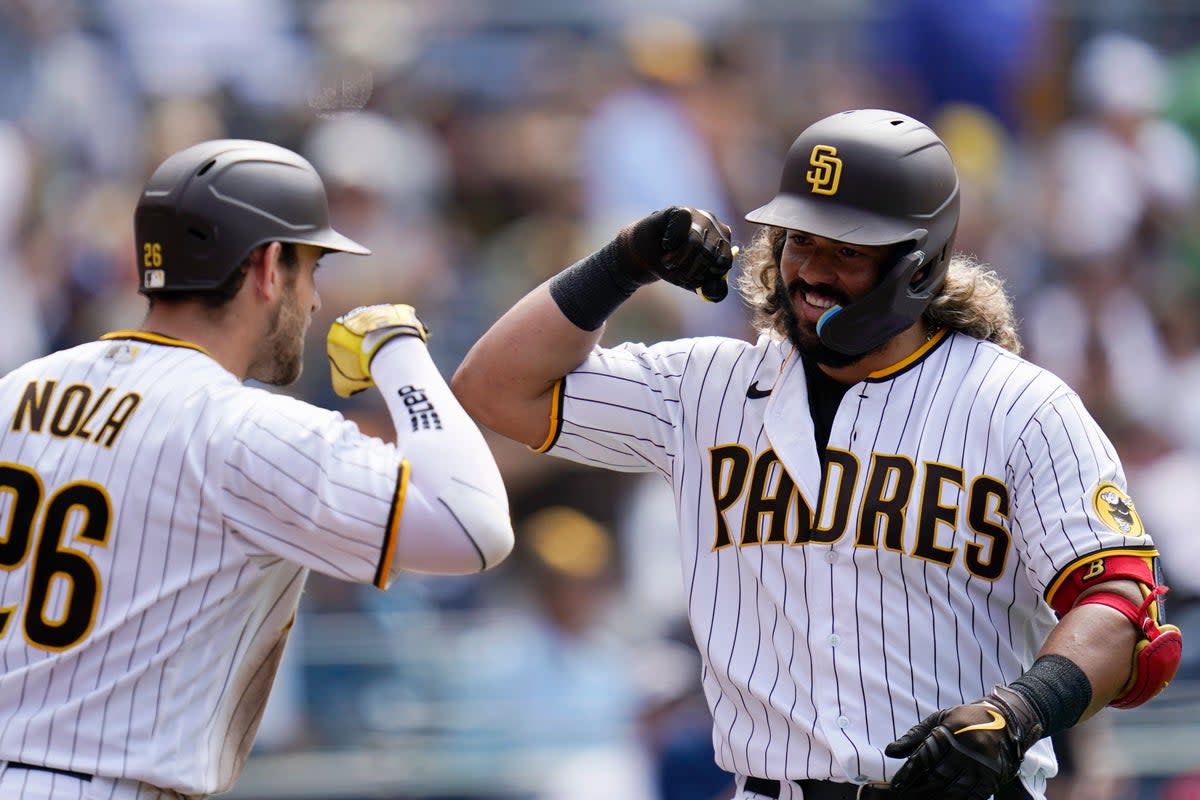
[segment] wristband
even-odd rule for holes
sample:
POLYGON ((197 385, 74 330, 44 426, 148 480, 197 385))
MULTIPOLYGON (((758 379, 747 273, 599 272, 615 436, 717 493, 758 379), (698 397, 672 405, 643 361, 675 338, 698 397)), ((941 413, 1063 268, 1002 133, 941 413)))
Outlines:
POLYGON ((613 241, 554 276, 548 284, 551 296, 567 319, 582 330, 596 331, 608 318, 641 284, 632 279, 619 263, 619 244, 613 241))
POLYGON ((1009 684, 1009 688, 1021 695, 1032 705, 1041 719, 1044 736, 1050 736, 1069 729, 1077 723, 1092 701, 1092 689, 1090 681, 1080 667, 1066 657, 1052 654, 1039 657, 1025 674, 1009 684))

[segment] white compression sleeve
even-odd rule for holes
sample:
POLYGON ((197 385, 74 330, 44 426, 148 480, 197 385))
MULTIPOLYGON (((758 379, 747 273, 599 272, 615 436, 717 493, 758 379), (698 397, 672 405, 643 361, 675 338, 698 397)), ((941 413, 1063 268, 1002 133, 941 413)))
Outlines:
POLYGON ((443 574, 463 574, 484 571, 502 561, 513 548, 514 539, 507 494, 499 469, 481 431, 455 398, 422 341, 414 336, 396 336, 382 346, 371 361, 371 374, 385 400, 397 432, 396 444, 411 468, 392 563, 392 574, 402 570, 443 574))

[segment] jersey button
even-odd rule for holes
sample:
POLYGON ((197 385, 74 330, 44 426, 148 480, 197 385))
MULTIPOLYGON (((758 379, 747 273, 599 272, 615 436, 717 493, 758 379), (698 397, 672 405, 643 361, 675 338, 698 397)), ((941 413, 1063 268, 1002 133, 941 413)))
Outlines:
POLYGON ((838 717, 836 721, 837 725, 841 728, 847 728, 850 724, 850 719, 846 716, 843 715, 838 717))
POLYGON ((833 550, 831 549, 826 551, 824 558, 825 561, 830 564, 834 564, 838 559, 838 554, 833 550))
POLYGON ((839 635, 835 634, 830 634, 827 639, 829 646, 833 647, 837 647, 840 643, 841 640, 839 635))

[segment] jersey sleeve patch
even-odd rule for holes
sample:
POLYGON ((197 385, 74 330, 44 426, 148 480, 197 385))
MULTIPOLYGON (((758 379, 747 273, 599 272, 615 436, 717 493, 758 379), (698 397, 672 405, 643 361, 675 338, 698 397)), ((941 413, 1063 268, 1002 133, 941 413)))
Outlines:
POLYGON ((1124 536, 1136 537, 1145 535, 1145 528, 1133 502, 1125 492, 1111 482, 1103 482, 1097 488, 1093 496, 1093 506, 1099 519, 1112 530, 1124 536))

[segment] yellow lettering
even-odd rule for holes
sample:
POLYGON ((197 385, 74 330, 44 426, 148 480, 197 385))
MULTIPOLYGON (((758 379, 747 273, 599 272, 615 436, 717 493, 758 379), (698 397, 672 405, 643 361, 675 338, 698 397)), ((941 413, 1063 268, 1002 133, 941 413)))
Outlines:
MULTIPOLYGON (((1012 537, 1008 527, 1009 493, 1004 481, 987 475, 975 477, 968 487, 962 467, 926 461, 918 481, 918 468, 906 455, 874 453, 863 481, 858 480, 862 469, 854 452, 828 448, 820 495, 814 507, 793 480, 772 448, 754 455, 741 444, 710 447, 710 477, 716 529, 713 551, 732 545, 757 546, 772 544, 833 544, 850 532, 857 547, 885 549, 950 568, 961 550, 963 566, 970 574, 989 581, 1002 576, 1012 550, 1012 537), (915 539, 906 548, 905 533, 915 527, 915 539), (851 511, 857 511, 857 526, 851 518, 851 511), (915 513, 915 526, 908 524, 915 513)), ((1087 577, 1094 578, 1105 570, 1102 559, 1093 563, 1087 577)))
POLYGON ((1009 497, 1007 488, 1002 482, 987 476, 982 476, 973 482, 969 496, 968 523, 973 531, 991 540, 990 550, 978 542, 967 542, 964 546, 964 563, 972 574, 988 580, 994 580, 1002 575, 1010 548, 1011 537, 1007 528, 1003 523, 1008 519, 1009 497))
POLYGON ((66 388, 58 403, 50 425, 50 431, 53 435, 64 437, 71 435, 77 429, 87 404, 92 394, 91 388, 82 384, 75 384, 66 388))
POLYGON ((806 172, 806 179, 812 186, 812 193, 827 195, 834 195, 838 191, 843 162, 837 156, 837 148, 827 145, 817 145, 811 150, 809 163, 813 167, 806 172))
POLYGON ((162 251, 161 244, 156 242, 147 242, 143 244, 143 266, 149 268, 156 268, 162 266, 162 251))
POLYGON ((743 522, 741 545, 760 544, 760 531, 765 521, 767 536, 761 543, 783 544, 788 542, 786 529, 787 513, 795 486, 792 479, 783 468, 774 450, 768 450, 759 456, 755 464, 743 522))
POLYGON ((751 457, 749 451, 741 445, 726 445, 710 448, 710 462, 711 488, 717 529, 713 549, 719 549, 732 544, 732 539, 728 523, 724 513, 737 502, 745 488, 751 457))
POLYGON ((874 547, 878 545, 878 530, 881 522, 883 526, 883 543, 886 548, 898 552, 903 552, 903 533, 907 507, 909 503, 916 470, 911 460, 899 455, 874 454, 862 504, 858 534, 856 543, 861 546, 874 547))
POLYGON ((15 432, 20 431, 25 424, 29 424, 29 430, 33 432, 40 432, 57 382, 51 380, 42 382, 31 381, 25 388, 12 421, 11 430, 15 432))
POLYGON ((810 541, 829 544, 838 541, 845 533, 848 527, 851 506, 856 488, 859 471, 859 463, 853 454, 847 451, 827 448, 822 494, 818 507, 819 515, 813 527, 810 541))
POLYGON ((94 441, 106 448, 110 448, 140 402, 140 395, 131 392, 118 400, 109 416, 95 436, 94 441))
POLYGON ((113 393, 113 387, 106 387, 105 389, 93 404, 74 431, 74 436, 87 440, 92 438, 93 434, 86 429, 88 425, 96 414, 97 411, 107 398, 113 393))
POLYGON ((55 395, 56 381, 29 382, 24 391, 12 420, 11 429, 15 431, 27 430, 32 433, 41 433, 49 414, 49 434, 59 437, 72 437, 111 447, 141 401, 140 395, 131 392, 118 399, 106 416, 102 410, 115 391, 113 387, 106 387, 97 395, 92 387, 85 384, 75 384, 68 387, 59 395, 55 395), (104 420, 94 433, 89 427, 100 418, 104 420))
POLYGON ((959 505, 943 505, 942 500, 943 485, 949 484, 961 490, 963 486, 963 474, 961 469, 946 465, 927 462, 918 524, 917 539, 911 554, 921 559, 949 566, 953 563, 956 552, 955 548, 946 548, 936 543, 938 525, 944 525, 953 530, 957 527, 959 505))

